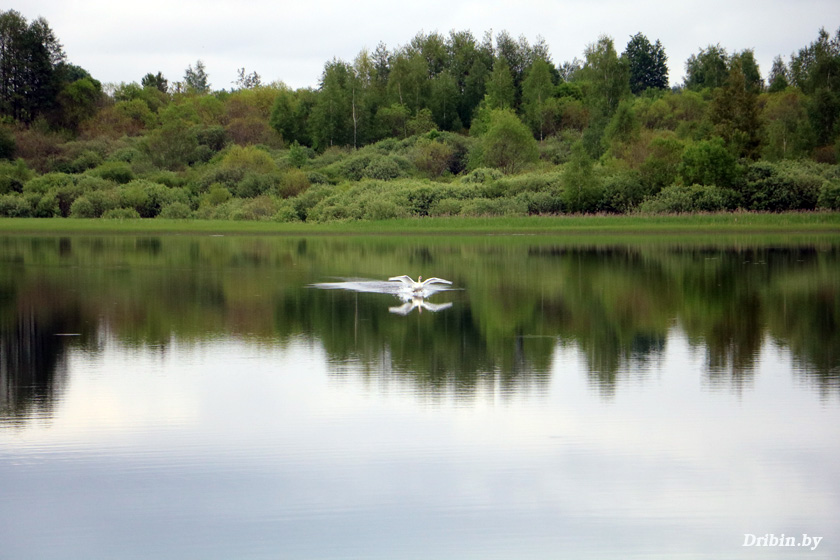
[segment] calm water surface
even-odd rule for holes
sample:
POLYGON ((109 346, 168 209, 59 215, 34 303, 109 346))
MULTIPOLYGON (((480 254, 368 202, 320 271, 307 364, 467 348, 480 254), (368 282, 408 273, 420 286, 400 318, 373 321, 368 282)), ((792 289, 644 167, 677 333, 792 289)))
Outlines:
POLYGON ((0 557, 5 559, 138 558, 429 559, 838 558, 840 547, 840 244, 833 240, 770 245, 748 239, 726 244, 581 245, 547 237, 458 239, 171 237, 0 237, 0 557), (381 282, 400 273, 453 280, 452 289, 405 300, 381 282), (817 547, 743 547, 747 534, 823 538, 817 547))

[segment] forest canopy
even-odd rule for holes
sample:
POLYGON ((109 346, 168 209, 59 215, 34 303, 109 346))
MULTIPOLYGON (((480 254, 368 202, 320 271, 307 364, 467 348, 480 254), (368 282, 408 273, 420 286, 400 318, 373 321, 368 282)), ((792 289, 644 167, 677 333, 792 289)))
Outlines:
POLYGON ((602 212, 687 212, 743 209, 764 211, 840 209, 840 34, 819 30, 814 41, 786 58, 777 56, 765 80, 752 50, 731 52, 717 43, 702 47, 685 62, 685 83, 670 88, 665 45, 638 32, 623 45, 604 35, 582 49, 583 59, 554 61, 543 38, 533 41, 504 32, 476 37, 469 31, 419 33, 396 49, 380 43, 373 52, 362 50, 351 62, 335 58, 325 62, 318 87, 293 89, 240 67, 232 89, 215 89, 202 60, 191 62, 176 80, 152 68, 136 82, 103 85, 82 68, 69 63, 59 40, 44 18, 29 22, 14 10, 0 12, 0 216, 69 217, 156 217, 325 221, 437 215, 512 215, 602 212))

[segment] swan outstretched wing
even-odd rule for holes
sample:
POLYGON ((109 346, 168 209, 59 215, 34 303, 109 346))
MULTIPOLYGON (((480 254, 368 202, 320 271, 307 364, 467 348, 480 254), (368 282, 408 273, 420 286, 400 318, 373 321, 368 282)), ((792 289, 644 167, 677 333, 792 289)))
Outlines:
POLYGON ((407 275, 403 275, 399 276, 391 277, 387 280, 392 281, 399 281, 408 286, 413 286, 415 283, 413 279, 407 275))
POLYGON ((426 279, 422 282, 422 286, 426 286, 427 285, 436 283, 447 284, 452 284, 452 282, 447 280, 435 277, 434 277, 426 279))

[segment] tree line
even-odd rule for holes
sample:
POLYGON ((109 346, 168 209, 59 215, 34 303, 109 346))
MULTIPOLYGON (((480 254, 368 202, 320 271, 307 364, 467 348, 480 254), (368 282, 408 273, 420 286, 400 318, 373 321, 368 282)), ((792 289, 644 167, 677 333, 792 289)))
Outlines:
MULTIPOLYGON (((279 82, 265 84, 259 74, 241 68, 231 89, 214 89, 202 60, 188 66, 181 81, 171 82, 159 72, 146 74, 137 82, 104 86, 85 70, 68 62, 56 35, 42 18, 29 23, 17 11, 0 12, 0 189, 0 215, 71 215, 70 206, 90 190, 112 192, 93 214, 132 207, 117 191, 131 181, 145 181, 142 190, 166 188, 166 200, 139 215, 158 215, 164 206, 178 202, 181 214, 228 218, 257 197, 272 216, 307 218, 305 198, 338 200, 349 187, 335 188, 345 182, 389 181, 410 191, 422 188, 438 191, 438 199, 509 199, 524 192, 503 188, 511 175, 529 175, 527 191, 551 204, 479 204, 479 212, 687 211, 740 208, 774 210, 840 206, 840 187, 833 169, 840 151, 840 35, 820 30, 815 40, 785 60, 777 56, 765 82, 752 50, 729 52, 718 44, 704 47, 687 59, 685 83, 670 89, 665 46, 637 32, 620 53, 613 38, 604 35, 585 48, 582 59, 555 63, 544 40, 517 39, 505 31, 476 38, 470 31, 416 34, 407 44, 391 49, 381 42, 373 51, 363 50, 351 61, 327 60, 317 87, 292 89, 279 82), (202 205, 229 209, 201 213, 202 205), (754 186, 769 174, 771 186, 754 186), (107 182, 91 188, 90 176, 107 182), (75 194, 59 194, 72 183, 75 194), (453 184, 467 185, 453 195, 453 184)), ((396 206, 405 202, 377 184, 369 186, 396 206)))

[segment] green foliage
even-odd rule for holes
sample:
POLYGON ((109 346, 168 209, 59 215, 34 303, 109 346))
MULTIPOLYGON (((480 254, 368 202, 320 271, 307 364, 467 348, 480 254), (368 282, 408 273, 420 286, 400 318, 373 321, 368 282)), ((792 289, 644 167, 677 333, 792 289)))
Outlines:
POLYGON ((32 216, 32 207, 26 198, 19 194, 8 194, 4 195, 0 195, 0 216, 13 218, 20 217, 28 217, 32 216))
POLYGON ((653 45, 642 33, 638 33, 629 40, 623 55, 628 60, 630 88, 633 94, 638 94, 650 88, 657 89, 666 89, 668 85, 668 77, 667 58, 664 48, 658 39, 653 45))
POLYGON ((365 168, 363 175, 366 178, 386 181, 398 178, 405 175, 402 169, 393 157, 387 156, 375 156, 365 168))
POLYGON ((652 140, 649 146, 649 154, 639 168, 640 178, 649 193, 654 194, 666 186, 673 184, 678 174, 684 148, 684 143, 672 136, 661 136, 652 140))
POLYGON ((481 138, 477 147, 479 151, 476 158, 477 166, 495 167, 506 173, 513 173, 538 160, 539 154, 537 144, 529 130, 511 110, 499 109, 491 112, 487 130, 481 138))
POLYGON ((687 146, 683 152, 679 169, 679 173, 685 184, 715 185, 729 188, 735 186, 739 174, 736 159, 726 147, 722 138, 716 137, 709 140, 704 140, 687 146))
POLYGON ((166 169, 180 170, 196 160, 196 153, 199 144, 194 129, 183 120, 167 121, 162 127, 151 132, 145 137, 141 147, 146 156, 155 166, 166 169))
POLYGON ((825 181, 821 187, 818 199, 818 207, 836 211, 840 210, 840 181, 836 180, 831 181, 825 181))
POLYGON ((194 68, 190 64, 185 72, 184 79, 184 85, 186 92, 200 95, 208 93, 210 90, 209 78, 203 61, 198 60, 194 68))
POLYGON ((737 205, 739 198, 735 191, 710 185, 694 185, 690 186, 672 185, 661 190, 657 195, 644 201, 639 208, 640 212, 657 214, 672 213, 714 212, 734 209, 737 205))
POLYGON ((605 115, 610 115, 614 112, 621 100, 630 95, 629 64, 627 60, 618 57, 612 38, 602 35, 597 42, 588 46, 585 51, 586 60, 578 75, 579 79, 585 84, 585 96, 593 107, 605 115))
POLYGON ((16 142, 14 136, 10 130, 3 126, 0 126, 0 160, 6 159, 7 160, 11 160, 15 154, 16 142))
POLYGON ((279 193, 282 197, 286 198, 298 196, 305 191, 311 186, 310 180, 307 174, 298 169, 289 169, 283 173, 282 178, 280 182, 279 193))
POLYGON ((697 55, 692 54, 686 63, 686 72, 685 87, 694 90, 699 90, 705 88, 716 88, 724 85, 728 76, 727 62, 728 55, 725 49, 716 43, 700 50, 697 55))
POLYGON ((564 189, 563 197, 566 210, 573 213, 593 212, 598 210, 603 196, 603 187, 594 170, 594 163, 587 153, 582 143, 576 143, 572 148, 571 158, 564 168, 562 181, 564 189))
POLYGON ((120 184, 124 184, 132 181, 135 177, 130 165, 128 163, 119 161, 106 162, 91 171, 90 174, 97 177, 120 184))
POLYGON ((431 178, 435 178, 442 175, 451 168, 454 156, 454 148, 447 143, 431 140, 427 138, 419 139, 415 145, 413 155, 413 160, 414 164, 420 172, 431 178))
POLYGON ((13 192, 22 192, 24 184, 33 178, 34 174, 27 166, 23 159, 18 159, 13 162, 7 161, 0 161, 0 195, 7 194, 13 192))
POLYGON ((826 181, 822 175, 814 170, 798 164, 760 162, 750 166, 746 172, 744 192, 748 209, 766 211, 811 210, 817 207, 819 197, 826 181))

